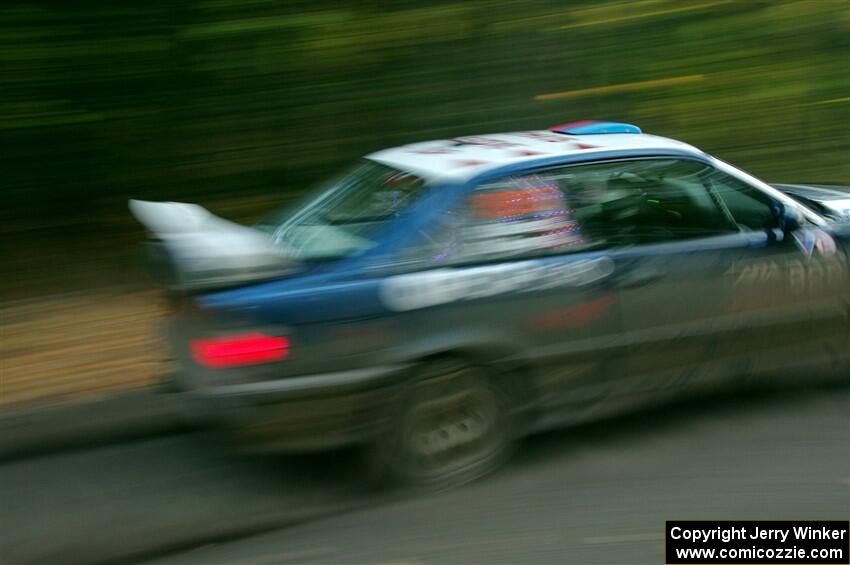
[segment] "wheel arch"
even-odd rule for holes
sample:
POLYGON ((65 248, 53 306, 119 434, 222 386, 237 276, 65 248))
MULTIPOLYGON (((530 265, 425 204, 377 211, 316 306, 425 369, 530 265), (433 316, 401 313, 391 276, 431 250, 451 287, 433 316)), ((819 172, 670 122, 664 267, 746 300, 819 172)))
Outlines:
POLYGON ((504 345, 496 343, 457 343, 436 345, 429 348, 422 348, 411 354, 407 361, 412 367, 408 379, 415 379, 420 369, 424 366, 449 361, 467 363, 482 367, 498 388, 511 401, 511 406, 521 430, 530 429, 539 414, 538 393, 536 383, 540 368, 531 360, 524 356, 516 349, 507 349, 504 345))

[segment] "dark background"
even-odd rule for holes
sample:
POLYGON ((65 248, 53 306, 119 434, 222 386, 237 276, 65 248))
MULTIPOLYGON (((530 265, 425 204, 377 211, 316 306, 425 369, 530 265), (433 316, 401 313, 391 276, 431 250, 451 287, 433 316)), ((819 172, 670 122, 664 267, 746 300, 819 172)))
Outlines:
POLYGON ((850 3, 846 0, 682 0, 533 2, 434 0, 384 2, 327 0, 150 0, 130 3, 105 0, 3 2, 0 12, 3 78, 0 93, 0 122, 4 204, 0 209, 5 299, 136 282, 140 275, 132 268, 134 242, 144 236, 127 212, 128 197, 195 201, 222 215, 242 221, 253 221, 356 157, 382 147, 454 135, 539 128, 580 119, 608 119, 638 123, 645 131, 686 140, 769 181, 850 183, 850 3))

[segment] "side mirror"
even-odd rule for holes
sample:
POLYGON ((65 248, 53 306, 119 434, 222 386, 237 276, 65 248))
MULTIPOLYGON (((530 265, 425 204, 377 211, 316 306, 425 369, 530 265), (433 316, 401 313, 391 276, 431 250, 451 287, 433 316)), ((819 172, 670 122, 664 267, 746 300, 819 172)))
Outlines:
POLYGON ((789 206, 780 204, 777 211, 777 226, 784 233, 790 233, 800 228, 803 224, 805 219, 801 211, 795 206, 789 206))

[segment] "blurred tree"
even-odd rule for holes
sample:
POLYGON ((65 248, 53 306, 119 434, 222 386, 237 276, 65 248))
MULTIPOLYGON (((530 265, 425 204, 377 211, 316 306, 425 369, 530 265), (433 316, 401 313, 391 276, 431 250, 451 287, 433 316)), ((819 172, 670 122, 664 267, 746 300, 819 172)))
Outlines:
POLYGON ((76 237, 90 258, 69 254, 76 261, 100 260, 109 265, 136 229, 125 209, 127 197, 199 201, 224 214, 250 219, 287 199, 347 161, 382 146, 457 134, 537 128, 572 119, 597 118, 638 122, 645 130, 686 140, 770 180, 850 183, 850 0, 642 0, 508 2, 493 0, 431 0, 392 2, 233 0, 154 0, 130 4, 99 0, 9 0, 0 7, 0 61, 4 77, 0 103, 5 200, 0 217, 0 230, 17 243, 4 245, 3 253, 33 256, 76 237))

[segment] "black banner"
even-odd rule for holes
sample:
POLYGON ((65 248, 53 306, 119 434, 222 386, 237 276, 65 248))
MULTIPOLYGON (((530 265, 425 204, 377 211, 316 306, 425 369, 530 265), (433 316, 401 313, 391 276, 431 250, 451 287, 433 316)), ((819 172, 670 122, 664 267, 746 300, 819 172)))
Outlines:
POLYGON ((667 521, 665 535, 665 564, 670 565, 698 565, 707 564, 764 565, 786 564, 825 565, 850 565, 850 522, 844 521, 667 521))

